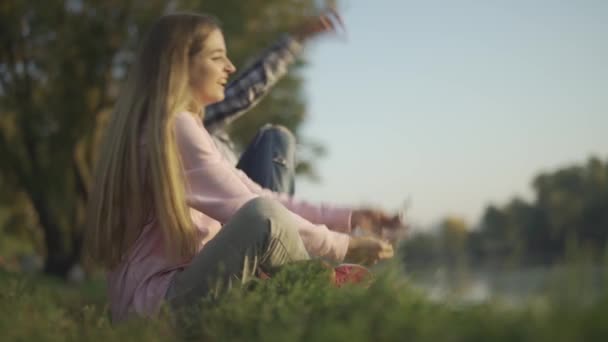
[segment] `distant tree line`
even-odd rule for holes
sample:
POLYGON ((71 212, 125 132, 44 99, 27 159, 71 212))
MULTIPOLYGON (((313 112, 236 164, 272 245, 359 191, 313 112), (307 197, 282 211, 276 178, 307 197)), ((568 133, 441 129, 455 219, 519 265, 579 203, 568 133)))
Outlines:
POLYGON ((442 264, 453 265, 459 263, 478 264, 525 265, 545 265, 563 261, 571 249, 582 251, 591 258, 598 260, 603 259, 608 241, 608 162, 592 157, 583 165, 576 165, 541 174, 535 177, 532 183, 534 198, 530 201, 515 197, 503 206, 490 205, 486 208, 478 224, 470 228, 463 219, 456 217, 445 218, 438 226, 436 230, 418 233, 404 243, 404 257, 407 264, 414 265, 442 264))

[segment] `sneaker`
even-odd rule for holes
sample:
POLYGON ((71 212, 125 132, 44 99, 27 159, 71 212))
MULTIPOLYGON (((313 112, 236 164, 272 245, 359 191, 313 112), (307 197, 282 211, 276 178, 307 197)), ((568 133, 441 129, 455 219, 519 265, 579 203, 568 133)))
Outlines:
POLYGON ((341 264, 334 268, 334 277, 333 281, 335 286, 339 288, 347 284, 359 284, 364 283, 364 285, 369 285, 369 280, 371 280, 372 276, 371 272, 366 267, 356 264, 341 264))
MULTIPOLYGON (((334 286, 339 288, 347 284, 363 284, 364 286, 368 286, 372 276, 371 272, 366 267, 356 264, 343 263, 333 268, 334 272, 331 280, 334 286)), ((267 280, 271 278, 271 276, 258 268, 257 271, 257 278, 261 280, 267 280)), ((323 262, 323 265, 328 268, 332 268, 329 263, 323 262)))
POLYGON ((265 272, 258 267, 256 271, 257 274, 255 275, 261 280, 267 280, 271 278, 269 274, 265 272))

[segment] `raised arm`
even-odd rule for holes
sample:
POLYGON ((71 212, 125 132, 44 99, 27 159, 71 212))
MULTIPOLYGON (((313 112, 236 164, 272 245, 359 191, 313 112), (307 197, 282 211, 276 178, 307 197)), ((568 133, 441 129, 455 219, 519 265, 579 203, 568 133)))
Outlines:
MULTIPOLYGON (((188 113, 180 113, 175 120, 175 135, 185 174, 187 190, 186 195, 189 206, 222 223, 226 223, 246 202, 261 195, 255 192, 251 191, 236 172, 236 168, 226 162, 216 149, 211 138, 199 119, 188 113)), ((311 255, 329 258, 338 261, 344 260, 350 240, 348 235, 330 230, 324 225, 316 225, 298 215, 293 213, 297 228, 306 248, 311 255)))
POLYGON ((204 123, 207 130, 211 132, 226 126, 254 107, 287 72, 289 66, 293 64, 302 51, 302 43, 322 33, 335 31, 335 25, 343 25, 340 16, 334 11, 327 11, 322 14, 307 20, 288 34, 284 35, 276 42, 257 57, 252 64, 237 76, 226 88, 224 100, 206 107, 204 123))
POLYGON ((208 131, 212 132, 225 126, 236 119, 255 106, 283 76, 287 73, 289 65, 293 64, 302 49, 302 44, 290 35, 285 35, 260 55, 253 64, 237 76, 226 88, 224 100, 206 107, 204 124, 208 131))

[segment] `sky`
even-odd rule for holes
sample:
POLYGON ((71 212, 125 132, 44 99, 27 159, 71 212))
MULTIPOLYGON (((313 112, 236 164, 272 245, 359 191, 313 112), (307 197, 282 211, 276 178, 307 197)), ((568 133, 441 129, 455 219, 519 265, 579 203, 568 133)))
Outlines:
POLYGON ((320 184, 298 179, 297 196, 303 199, 356 206, 376 206, 393 212, 409 202, 408 220, 417 227, 430 226, 449 214, 462 217, 471 225, 477 224, 487 204, 503 205, 513 197, 533 198, 531 183, 536 175, 574 164, 582 164, 592 155, 606 160, 608 156, 608 1, 569 1, 549 0, 473 1, 343 0, 340 7, 347 29, 347 35, 321 37, 307 46, 306 57, 310 64, 304 71, 308 118, 301 135, 326 145, 329 154, 316 163, 321 177, 320 184))

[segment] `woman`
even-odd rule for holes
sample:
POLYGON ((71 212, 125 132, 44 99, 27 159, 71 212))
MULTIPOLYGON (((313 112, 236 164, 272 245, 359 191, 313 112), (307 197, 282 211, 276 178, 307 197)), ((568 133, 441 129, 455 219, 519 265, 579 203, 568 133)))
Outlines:
POLYGON ((381 240, 373 238, 350 237, 348 234, 353 226, 398 226, 398 219, 376 211, 312 205, 263 189, 222 157, 203 125, 203 115, 199 109, 223 100, 228 76, 236 71, 228 58, 222 33, 216 20, 210 16, 193 14, 170 14, 159 19, 145 38, 114 111, 102 147, 89 207, 87 240, 89 255, 108 270, 108 291, 113 321, 120 321, 134 314, 149 316, 155 314, 165 299, 176 309, 211 293, 216 285, 228 286, 235 280, 246 283, 258 269, 271 274, 282 265, 315 257, 370 263, 392 256, 392 248, 381 240))

